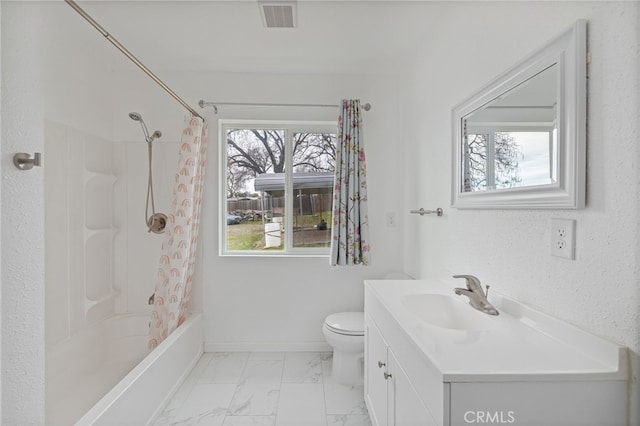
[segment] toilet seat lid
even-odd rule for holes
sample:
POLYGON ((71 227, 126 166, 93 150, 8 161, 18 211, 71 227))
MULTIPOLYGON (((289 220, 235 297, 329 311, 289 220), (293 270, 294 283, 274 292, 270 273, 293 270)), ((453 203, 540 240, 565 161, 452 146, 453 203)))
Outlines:
POLYGON ((329 315, 325 320, 325 323, 328 328, 336 333, 348 335, 357 335, 359 336, 364 335, 364 312, 342 312, 329 315))

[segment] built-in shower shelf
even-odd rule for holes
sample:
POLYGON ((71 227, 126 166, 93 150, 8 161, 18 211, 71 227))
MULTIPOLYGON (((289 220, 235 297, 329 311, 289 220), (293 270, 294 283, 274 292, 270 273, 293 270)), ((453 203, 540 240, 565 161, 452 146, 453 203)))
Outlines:
POLYGON ((84 312, 86 318, 90 310, 98 305, 108 302, 112 301, 118 296, 119 292, 114 290, 96 299, 90 299, 85 297, 84 308, 84 312))
POLYGON ((84 144, 84 167, 86 171, 96 173, 110 174, 113 170, 113 146, 111 142, 94 138, 92 141, 84 144))
POLYGON ((110 295, 114 292, 112 284, 113 280, 113 233, 109 230, 96 232, 85 240, 85 297, 90 301, 102 301, 106 295, 110 295))
POLYGON ((84 173, 85 180, 87 180, 95 176, 101 176, 117 178, 111 171, 95 171, 86 169, 85 168, 84 173))
POLYGON ((119 231, 119 229, 113 226, 109 226, 105 227, 98 227, 94 228, 86 227, 85 230, 85 241, 92 237, 93 235, 101 233, 104 233, 113 235, 119 231))
POLYGON ((102 229, 111 227, 113 218, 113 189, 117 178, 112 175, 93 174, 85 183, 85 224, 88 229, 102 229))
POLYGON ((84 148, 84 165, 82 173, 84 212, 84 316, 86 321, 93 321, 108 316, 113 310, 113 305, 118 294, 113 285, 114 271, 114 237, 117 231, 114 225, 114 188, 118 178, 114 173, 113 164, 113 148, 111 144, 105 143, 85 143, 84 148))
POLYGON ((118 177, 111 173, 92 172, 86 171, 84 173, 84 179, 85 185, 92 181, 102 182, 108 185, 113 185, 118 179, 118 177))

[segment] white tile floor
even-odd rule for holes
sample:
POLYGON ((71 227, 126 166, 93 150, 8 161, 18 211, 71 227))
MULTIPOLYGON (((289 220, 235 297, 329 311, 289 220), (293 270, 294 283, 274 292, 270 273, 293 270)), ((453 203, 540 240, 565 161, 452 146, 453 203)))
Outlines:
POLYGON ((342 386, 331 379, 331 353, 309 352, 252 353, 205 353, 163 412, 156 421, 154 425, 286 426, 332 426, 336 425, 371 426, 364 401, 363 386, 342 386))

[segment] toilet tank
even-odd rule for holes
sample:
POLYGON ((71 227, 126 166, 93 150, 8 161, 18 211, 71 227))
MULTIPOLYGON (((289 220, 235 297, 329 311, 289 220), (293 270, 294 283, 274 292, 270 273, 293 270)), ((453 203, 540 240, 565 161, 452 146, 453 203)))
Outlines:
POLYGON ((403 272, 399 272, 395 271, 394 272, 390 272, 384 275, 383 279, 388 280, 413 280, 413 277, 412 277, 408 275, 403 272))

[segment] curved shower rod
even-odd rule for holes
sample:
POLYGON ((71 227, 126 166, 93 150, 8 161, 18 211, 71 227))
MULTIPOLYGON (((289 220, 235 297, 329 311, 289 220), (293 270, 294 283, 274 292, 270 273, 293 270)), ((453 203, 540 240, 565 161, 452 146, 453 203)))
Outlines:
POLYGON ((199 114, 150 70, 116 39, 110 34, 73 0, 64 0, 71 7, 97 30, 111 43, 161 87, 193 115, 204 120, 204 118, 199 114))

